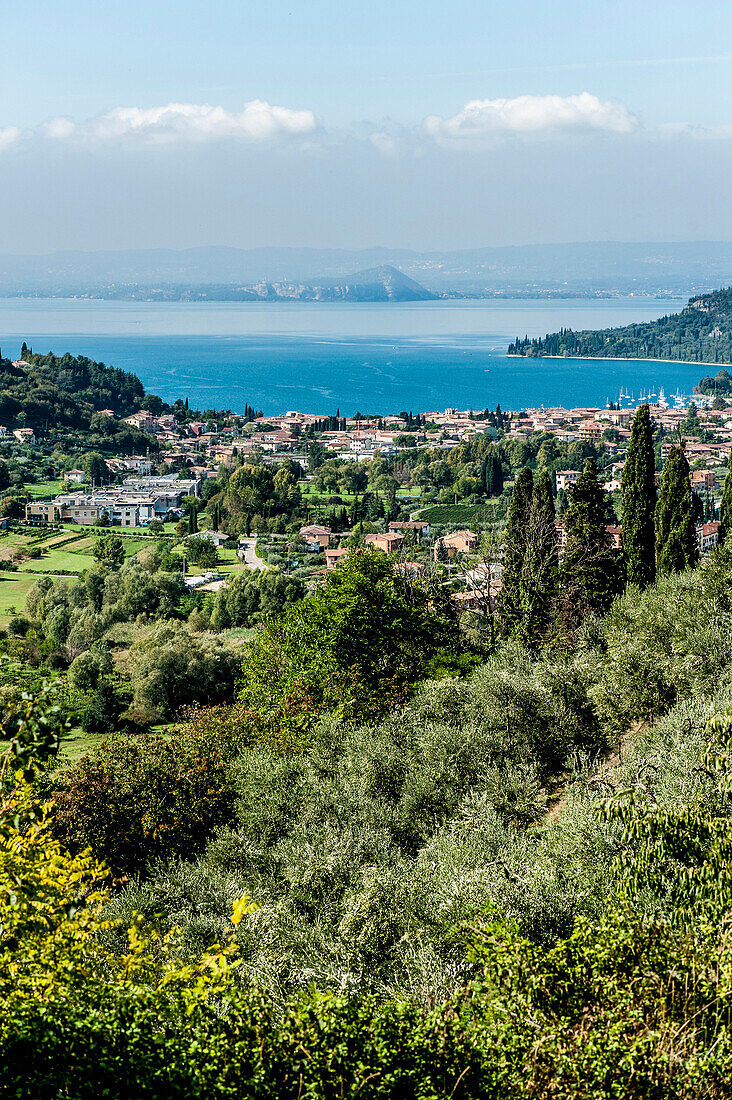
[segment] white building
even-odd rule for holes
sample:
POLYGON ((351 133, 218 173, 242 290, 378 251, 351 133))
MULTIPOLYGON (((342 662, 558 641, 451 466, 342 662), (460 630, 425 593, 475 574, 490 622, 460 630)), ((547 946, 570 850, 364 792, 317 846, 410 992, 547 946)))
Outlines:
POLYGON ((580 475, 580 471, 574 470, 564 470, 556 472, 556 486, 558 492, 565 491, 579 479, 580 475))

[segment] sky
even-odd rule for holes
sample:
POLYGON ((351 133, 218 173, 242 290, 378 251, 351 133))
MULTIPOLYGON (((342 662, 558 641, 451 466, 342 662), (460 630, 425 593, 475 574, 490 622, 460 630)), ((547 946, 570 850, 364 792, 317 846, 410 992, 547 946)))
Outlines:
POLYGON ((359 5, 327 0, 207 0, 119 0, 114 4, 88 0, 30 0, 0 13, 0 252, 41 253, 62 249, 173 248, 223 244, 245 248, 271 245, 360 248, 379 245, 425 250, 584 240, 732 240, 732 4, 713 0, 699 6, 677 0, 478 0, 373 0, 359 5))

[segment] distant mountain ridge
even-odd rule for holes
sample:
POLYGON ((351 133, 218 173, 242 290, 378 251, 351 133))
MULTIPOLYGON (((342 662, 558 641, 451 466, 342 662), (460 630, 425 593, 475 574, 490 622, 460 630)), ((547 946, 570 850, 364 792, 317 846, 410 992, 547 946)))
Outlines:
POLYGON ((575 332, 567 328, 539 339, 519 338, 509 346, 508 354, 532 357, 574 356, 596 358, 625 358, 688 361, 710 364, 729 365, 732 361, 732 286, 706 294, 693 297, 679 313, 667 315, 657 320, 608 329, 575 332))
POLYGON ((105 293, 88 295, 110 299, 169 301, 278 301, 282 300, 324 302, 348 301, 357 302, 391 302, 432 300, 439 297, 388 264, 381 267, 355 273, 340 279, 321 278, 309 283, 288 281, 276 282, 262 282, 238 286, 234 284, 149 286, 145 285, 117 285, 106 288, 105 293))
POLYGON ((376 248, 360 250, 271 247, 245 250, 226 246, 199 247, 180 251, 165 249, 87 252, 67 251, 42 256, 0 255, 0 294, 120 297, 142 286, 161 293, 177 286, 185 294, 198 289, 227 298, 232 287, 245 288, 261 284, 323 286, 350 281, 353 275, 390 266, 435 295, 487 297, 578 296, 639 293, 681 297, 711 290, 732 280, 732 242, 629 243, 623 242, 577 243, 510 246, 423 252, 405 249, 376 248))

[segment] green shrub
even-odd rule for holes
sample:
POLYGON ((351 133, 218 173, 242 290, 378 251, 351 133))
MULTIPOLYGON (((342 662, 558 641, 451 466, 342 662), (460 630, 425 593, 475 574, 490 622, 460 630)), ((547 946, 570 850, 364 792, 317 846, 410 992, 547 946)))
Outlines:
POLYGON ((377 551, 356 551, 306 599, 285 610, 279 618, 265 623, 246 654, 240 698, 265 721, 283 730, 309 727, 324 712, 337 712, 348 717, 365 718, 383 715, 398 704, 425 675, 425 663, 443 650, 456 655, 466 646, 457 626, 443 611, 444 595, 419 583, 411 583, 395 570, 389 557, 377 551))
POLYGON ((57 774, 53 787, 53 832, 74 852, 89 848, 117 872, 131 873, 143 871, 150 862, 161 857, 190 856, 201 850, 213 829, 233 819, 234 791, 226 770, 232 749, 228 744, 198 740, 188 732, 164 738, 150 733, 131 738, 114 737, 57 774))
POLYGON ((135 705, 147 712, 167 717, 184 707, 193 703, 211 704, 220 703, 232 698, 241 663, 240 658, 215 640, 192 634, 182 623, 162 623, 148 636, 134 644, 131 653, 131 679, 135 705))
POLYGON ((618 731, 637 721, 651 721, 667 712, 677 700, 712 692, 728 673, 729 655, 732 650, 732 604, 730 597, 732 574, 732 550, 722 549, 698 570, 664 577, 644 592, 631 588, 612 607, 593 643, 595 650, 591 658, 596 667, 596 685, 593 692, 599 713, 609 728, 618 731))

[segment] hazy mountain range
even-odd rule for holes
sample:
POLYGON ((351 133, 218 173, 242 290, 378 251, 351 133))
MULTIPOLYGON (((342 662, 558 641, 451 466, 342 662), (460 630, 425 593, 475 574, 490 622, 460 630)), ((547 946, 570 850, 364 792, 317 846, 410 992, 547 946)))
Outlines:
POLYGON ((221 283, 187 284, 173 283, 154 286, 146 284, 118 284, 104 288, 104 297, 121 299, 172 301, 270 301, 289 300, 329 302, 338 301, 363 302, 412 301, 432 300, 438 296, 394 267, 385 265, 339 278, 323 278, 305 282, 289 280, 276 282, 262 281, 253 284, 221 283))
POLYGON ((732 242, 650 243, 601 242, 488 248, 442 252, 422 252, 383 248, 355 251, 335 249, 202 247, 184 250, 69 251, 37 256, 0 255, 0 293, 62 296, 223 298, 240 297, 296 297, 323 300, 365 300, 364 291, 342 289, 371 286, 377 300, 404 300, 399 296, 496 296, 641 294, 688 295, 732 283, 732 242), (418 287, 408 287, 411 279, 418 287))

